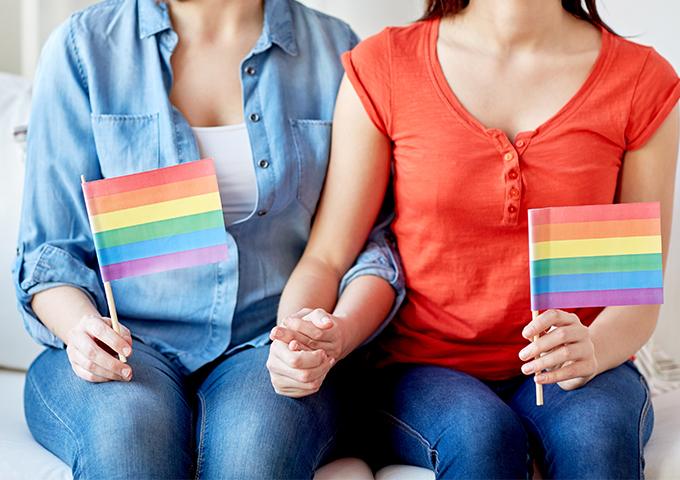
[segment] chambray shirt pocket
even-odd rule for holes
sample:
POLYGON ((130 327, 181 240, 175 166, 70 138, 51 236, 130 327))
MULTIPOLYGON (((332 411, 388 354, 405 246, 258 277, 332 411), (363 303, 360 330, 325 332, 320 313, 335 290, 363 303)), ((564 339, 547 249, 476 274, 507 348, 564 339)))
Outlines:
POLYGON ((297 188, 297 199, 310 213, 315 211, 325 179, 330 151, 332 125, 331 121, 305 119, 290 119, 292 134, 297 160, 298 183, 297 188))
POLYGON ((132 115, 124 114, 91 114, 92 126, 96 149, 102 174, 105 178, 129 174, 154 169, 160 167, 160 152, 159 113, 132 115))

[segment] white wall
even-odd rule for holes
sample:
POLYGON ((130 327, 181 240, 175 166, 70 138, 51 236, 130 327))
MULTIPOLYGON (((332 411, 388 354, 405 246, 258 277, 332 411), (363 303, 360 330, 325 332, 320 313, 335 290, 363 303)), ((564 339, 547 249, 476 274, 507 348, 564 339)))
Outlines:
POLYGON ((0 0, 0 12, 3 12, 0 16, 0 72, 20 73, 20 51, 19 46, 20 24, 20 15, 19 0, 0 0))
MULTIPOLYGON (((617 33, 627 36, 632 35, 631 40, 652 46, 674 65, 676 72, 680 72, 680 2, 676 0, 647 0, 643 2, 636 0, 601 0, 602 16, 617 33)), ((676 358, 680 360, 680 305, 680 175, 676 175, 676 193, 671 243, 665 277, 665 303, 662 308, 659 323, 654 338, 655 343, 668 352, 672 352, 676 358)))
MULTIPOLYGON (((0 0, 0 56, 0 71, 18 72, 23 71, 31 75, 39 46, 51 29, 65 18, 72 9, 94 2, 90 0, 0 0), (23 24, 37 29, 26 28, 23 45, 23 56, 21 52, 20 15, 22 9, 26 12, 41 12, 37 19, 23 18, 23 24)), ((633 41, 652 45, 673 64, 676 70, 680 72, 680 0, 600 0, 602 17, 618 32, 624 35, 634 35, 633 41)), ((342 18, 349 22, 362 37, 375 33, 386 25, 402 24, 415 20, 421 13, 422 0, 303 0, 306 4, 342 18)), ((666 277, 666 303, 663 308, 659 327, 656 336, 658 343, 668 350, 673 350, 680 359, 680 348, 677 341, 680 336, 680 324, 678 320, 680 309, 680 176, 678 176, 672 243, 666 277)))

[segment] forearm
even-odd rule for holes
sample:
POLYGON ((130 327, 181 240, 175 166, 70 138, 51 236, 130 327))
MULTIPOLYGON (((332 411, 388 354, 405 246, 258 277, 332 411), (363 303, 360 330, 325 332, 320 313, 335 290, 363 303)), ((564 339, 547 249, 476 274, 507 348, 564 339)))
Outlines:
POLYGON ((624 362, 637 352, 650 338, 656 325, 659 311, 659 305, 644 305, 640 306, 630 306, 606 307, 589 327, 597 361, 597 374, 616 367, 624 362))
POLYGON ((343 330, 344 345, 342 358, 346 356, 362 344, 386 319, 395 301, 395 291, 387 281, 380 277, 367 275, 356 278, 347 286, 339 300, 333 314, 337 318, 343 330))
POLYGON ((40 321, 51 331, 66 344, 68 333, 85 315, 100 315, 88 296, 80 289, 70 286, 60 286, 45 290, 36 294, 31 303, 31 307, 40 321))
POLYGON ((310 256, 303 256, 291 275, 283 291, 279 305, 277 324, 281 324, 282 320, 304 308, 320 308, 330 312, 335 308, 341 275, 322 261, 310 256))

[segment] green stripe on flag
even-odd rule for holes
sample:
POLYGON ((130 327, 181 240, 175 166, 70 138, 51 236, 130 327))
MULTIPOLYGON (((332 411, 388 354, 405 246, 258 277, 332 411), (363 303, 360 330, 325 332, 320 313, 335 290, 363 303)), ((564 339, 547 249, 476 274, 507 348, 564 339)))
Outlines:
POLYGON ((220 209, 213 211, 180 217, 101 232, 95 234, 95 245, 97 250, 164 237, 220 227, 224 227, 223 213, 220 209))
POLYGON ((561 275, 610 272, 623 272, 657 270, 662 270, 662 257, 660 253, 652 254, 641 254, 564 258, 545 259, 533 261, 531 267, 531 277, 539 277, 553 275, 561 275))

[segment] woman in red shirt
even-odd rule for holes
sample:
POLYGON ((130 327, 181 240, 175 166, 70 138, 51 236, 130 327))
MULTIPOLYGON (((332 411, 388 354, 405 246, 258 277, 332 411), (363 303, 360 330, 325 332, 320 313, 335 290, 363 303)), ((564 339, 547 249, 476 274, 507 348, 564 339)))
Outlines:
MULTIPOLYGON (((392 168, 396 217, 392 225, 402 258, 408 292, 403 308, 377 342, 386 359, 374 380, 382 449, 389 460, 431 467, 439 477, 526 478, 533 453, 544 473, 551 477, 630 478, 643 476, 643 445, 650 436, 653 421, 646 383, 628 360, 650 337, 656 322, 659 306, 640 306, 551 310, 531 321, 527 242, 527 209, 537 207, 647 201, 661 201, 664 246, 668 246, 678 139, 677 101, 680 96, 680 80, 670 65, 653 50, 618 37, 600 20, 593 0, 584 11, 579 0, 430 0, 425 19, 410 26, 386 29, 343 56, 346 72, 336 109, 331 163, 321 204, 309 244, 281 299, 280 317, 285 325, 271 334, 292 348, 323 347, 336 359, 344 355, 343 343, 354 334, 343 327, 342 305, 334 306, 338 280, 361 248, 381 204, 392 168), (545 385, 545 407, 534 406, 534 381, 545 385), (303 307, 318 307, 313 313, 288 316, 303 307), (534 335, 551 329, 537 341, 526 344, 534 335)), ((376 292, 376 308, 384 310, 383 292, 376 292)))

